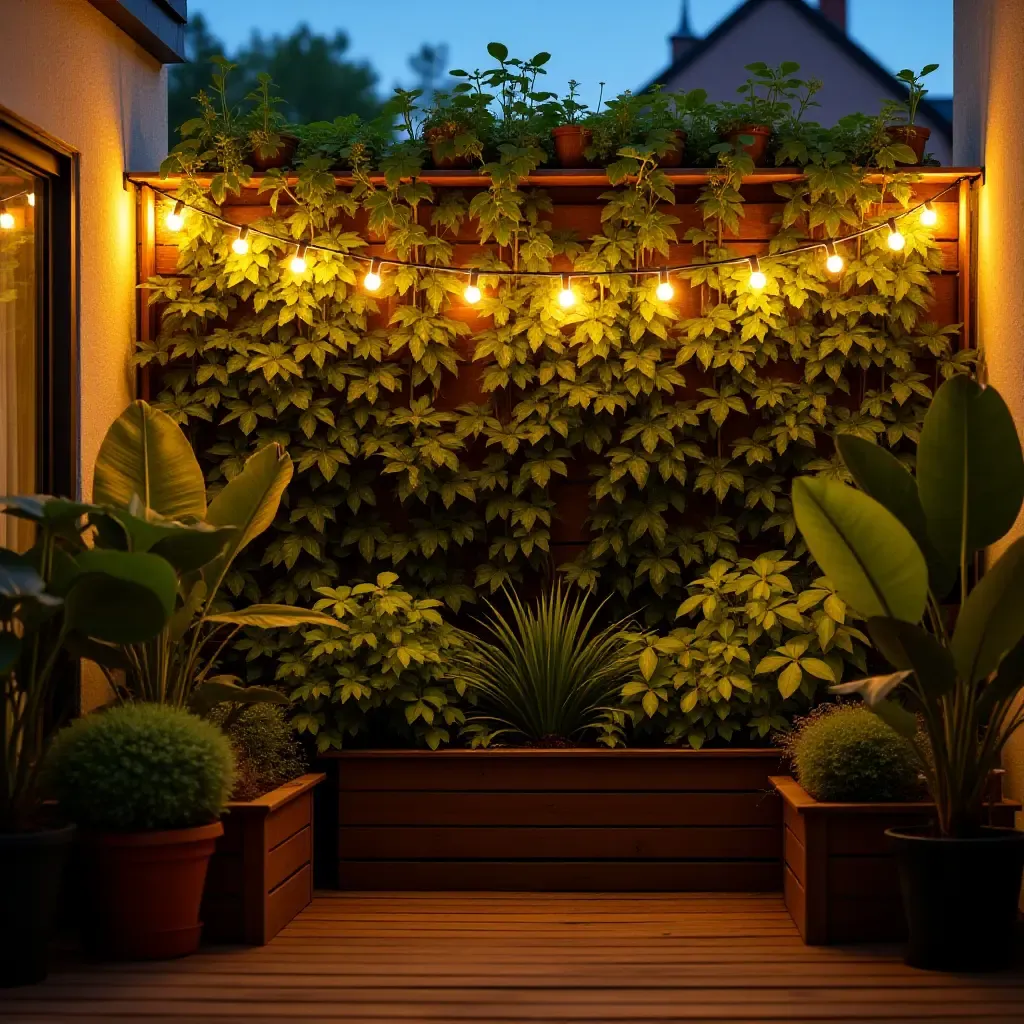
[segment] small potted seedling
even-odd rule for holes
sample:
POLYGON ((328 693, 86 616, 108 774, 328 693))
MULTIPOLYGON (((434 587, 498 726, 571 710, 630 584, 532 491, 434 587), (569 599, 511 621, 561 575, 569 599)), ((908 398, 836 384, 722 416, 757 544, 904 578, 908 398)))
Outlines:
POLYGON ((593 137, 592 129, 583 125, 588 107, 577 100, 579 81, 569 80, 569 94, 560 103, 561 124, 551 130, 557 158, 562 168, 579 168, 591 166, 585 152, 591 145, 593 137))
POLYGON ((754 161, 755 166, 763 166, 767 159, 768 149, 777 124, 791 114, 790 100, 796 99, 798 90, 807 84, 794 76, 801 66, 795 62, 784 62, 777 68, 771 68, 761 61, 745 66, 750 76, 737 91, 745 97, 741 103, 727 103, 720 106, 719 133, 725 141, 742 150, 754 161))
POLYGON ((918 164, 922 163, 927 142, 930 136, 930 129, 915 123, 920 102, 928 91, 922 84, 922 79, 939 68, 939 64, 928 64, 917 75, 910 69, 903 69, 894 77, 906 84, 908 92, 906 100, 897 107, 901 116, 905 116, 907 122, 887 126, 887 132, 891 141, 906 144, 914 153, 918 164))
POLYGON ((300 141, 299 137, 283 130, 286 124, 285 118, 276 108, 284 102, 281 98, 273 94, 271 75, 263 72, 258 75, 258 86, 247 97, 254 105, 248 116, 250 150, 248 161, 254 169, 263 171, 287 166, 292 162, 300 141))

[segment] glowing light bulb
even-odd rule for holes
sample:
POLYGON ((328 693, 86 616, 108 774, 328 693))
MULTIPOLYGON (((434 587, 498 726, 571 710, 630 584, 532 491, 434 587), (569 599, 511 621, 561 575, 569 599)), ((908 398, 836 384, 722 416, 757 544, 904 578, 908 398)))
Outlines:
POLYGON ((667 302, 673 298, 674 294, 674 288, 669 280, 667 271, 659 271, 659 282, 656 288, 656 296, 660 301, 667 302))
POLYGON ((826 267, 829 272, 835 274, 841 273, 845 265, 844 259, 836 250, 835 244, 830 241, 825 246, 827 255, 826 262, 826 267))
POLYGON ((239 230, 238 236, 232 242, 231 248, 236 254, 243 255, 249 252, 250 245, 248 240, 249 226, 242 226, 239 230))
POLYGON ((748 259, 751 270, 748 280, 748 285, 752 291, 761 291, 767 286, 767 277, 761 270, 757 256, 748 259))
POLYGON ((175 203, 173 210, 167 215, 165 223, 168 229, 173 232, 181 231, 184 223, 184 202, 180 200, 175 203))
POLYGON ((380 260, 372 259, 369 269, 363 280, 363 286, 367 291, 374 292, 380 288, 381 284, 381 277, 379 272, 380 264, 380 260))
POLYGON ((570 308, 576 303, 576 296, 571 286, 571 278, 564 273, 561 277, 561 287, 558 296, 559 304, 564 308, 570 308))
POLYGON ((920 214, 920 221, 922 225, 929 227, 934 226, 937 222, 937 213, 929 200, 925 205, 920 214))
POLYGON ((482 297, 482 292, 478 285, 478 273, 474 270, 470 275, 469 281, 463 293, 466 303, 470 305, 474 305, 480 301, 482 297))
POLYGON ((0 230, 12 230, 15 226, 15 217, 7 210, 5 206, 0 205, 0 230))
POLYGON ((307 268, 307 262, 305 256, 307 249, 306 244, 299 244, 295 254, 291 260, 289 266, 292 273, 298 275, 303 274, 307 268))
POLYGON ((34 192, 30 192, 27 197, 27 202, 30 207, 35 207, 36 203, 36 197, 34 192))
POLYGON ((889 234, 887 240, 888 247, 894 251, 900 251, 904 249, 906 242, 904 235, 898 231, 896 224, 894 219, 890 218, 888 222, 889 230, 889 234))

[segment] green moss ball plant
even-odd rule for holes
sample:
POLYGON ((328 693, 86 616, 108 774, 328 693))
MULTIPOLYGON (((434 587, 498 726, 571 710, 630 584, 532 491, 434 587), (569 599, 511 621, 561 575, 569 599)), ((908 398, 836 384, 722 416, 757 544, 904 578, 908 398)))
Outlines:
POLYGON ((180 709, 156 704, 134 704, 119 706, 81 718, 58 735, 50 754, 47 771, 51 789, 65 815, 81 827, 100 831, 129 832, 188 828, 218 820, 234 784, 234 758, 229 740, 217 726, 180 709))
POLYGON ((817 800, 827 802, 889 802, 922 798, 922 786, 916 757, 909 743, 869 710, 859 705, 832 705, 822 707, 800 722, 786 744, 791 756, 796 777, 803 788, 817 800))

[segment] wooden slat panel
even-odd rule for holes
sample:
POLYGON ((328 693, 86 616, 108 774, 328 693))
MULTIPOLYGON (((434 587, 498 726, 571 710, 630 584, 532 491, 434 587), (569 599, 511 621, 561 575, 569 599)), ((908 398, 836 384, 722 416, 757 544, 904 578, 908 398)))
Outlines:
POLYGON ((307 906, 312 898, 312 865, 306 864, 266 897, 264 942, 269 942, 299 913, 307 906))
POLYGON ((802 886, 806 878, 807 868, 807 854, 804 844, 798 836, 789 826, 785 824, 783 843, 785 864, 802 886))
POLYGON ((787 864, 783 871, 783 889, 785 904, 791 917, 802 937, 806 942, 806 895, 803 885, 787 864))
POLYGON ((312 803, 311 794, 307 792, 267 815, 265 829, 265 849, 269 852, 304 828, 311 824, 312 803))
POLYGON ((270 892, 298 871, 301 867, 310 863, 312 855, 312 829, 308 825, 267 853, 264 871, 264 891, 270 892))

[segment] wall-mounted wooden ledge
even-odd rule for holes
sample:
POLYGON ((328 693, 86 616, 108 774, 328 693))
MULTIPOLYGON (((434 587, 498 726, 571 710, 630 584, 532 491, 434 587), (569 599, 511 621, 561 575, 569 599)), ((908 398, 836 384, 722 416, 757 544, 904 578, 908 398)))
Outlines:
MULTIPOLYGON (((537 171, 527 179, 527 184, 554 187, 566 186, 603 187, 609 184, 604 168, 588 169, 546 169, 537 171)), ((430 185, 475 188, 487 188, 490 179, 482 175, 460 170, 431 170, 419 175, 417 179, 430 185)), ((978 179, 984 173, 979 167, 936 167, 900 168, 915 173, 930 184, 948 184, 963 178, 978 179)), ((750 185, 797 181, 805 176, 801 169, 790 167, 758 169, 743 178, 744 183, 750 185)), ((681 185, 701 185, 706 182, 712 170, 708 168, 681 168, 664 171, 671 183, 681 185)), ((126 179, 168 190, 177 189, 182 179, 175 177, 161 178, 158 171, 126 172, 126 179)), ((353 178, 346 174, 335 174, 335 182, 340 185, 353 185, 353 178)), ((254 174, 246 189, 257 188, 263 179, 263 174, 254 174)), ((197 175, 197 181, 204 186, 210 183, 212 174, 197 175)), ((284 178, 289 185, 297 184, 298 176, 291 173, 284 178)), ((881 173, 873 173, 868 176, 869 181, 881 181, 881 173)), ((372 175, 370 181, 383 183, 383 175, 372 175)))

